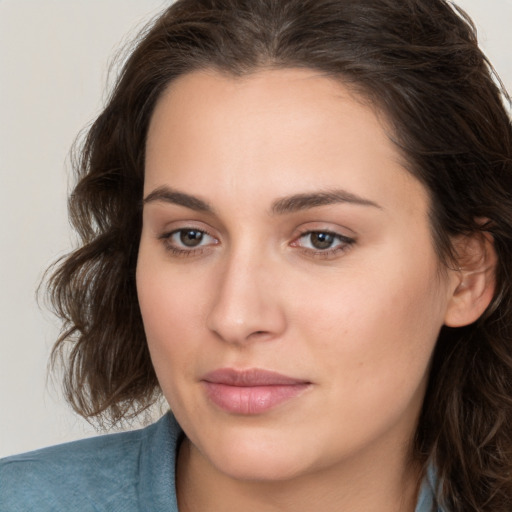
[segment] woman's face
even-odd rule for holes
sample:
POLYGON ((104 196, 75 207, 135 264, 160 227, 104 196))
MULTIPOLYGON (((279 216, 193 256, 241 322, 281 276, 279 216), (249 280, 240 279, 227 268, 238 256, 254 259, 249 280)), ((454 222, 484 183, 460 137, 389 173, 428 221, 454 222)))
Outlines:
POLYGON ((193 455, 210 469, 237 479, 283 479, 358 462, 407 457, 422 402, 432 352, 447 310, 452 285, 436 257, 430 233, 427 190, 401 165, 401 157, 375 113, 341 84, 308 70, 273 70, 238 78, 197 71, 175 81, 158 103, 151 122, 147 142, 143 224, 137 272, 138 293, 151 356, 164 394, 189 440, 193 455))

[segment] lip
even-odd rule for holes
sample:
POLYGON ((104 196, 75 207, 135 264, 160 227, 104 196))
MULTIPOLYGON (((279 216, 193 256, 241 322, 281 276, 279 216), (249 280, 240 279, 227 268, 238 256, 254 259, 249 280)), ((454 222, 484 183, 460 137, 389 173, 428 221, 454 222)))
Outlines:
POLYGON ((201 380, 207 396, 214 404, 225 411, 233 414, 248 415, 255 415, 263 413, 298 396, 311 386, 311 382, 301 379, 294 378, 271 371, 260 369, 238 370, 230 368, 223 368, 210 372, 203 376, 201 380))

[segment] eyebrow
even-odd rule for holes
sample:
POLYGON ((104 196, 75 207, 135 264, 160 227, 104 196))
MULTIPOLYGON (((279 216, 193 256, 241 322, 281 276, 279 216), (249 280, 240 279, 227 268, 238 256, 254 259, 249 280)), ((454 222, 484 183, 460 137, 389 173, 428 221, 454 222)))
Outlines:
POLYGON ((381 209, 383 208, 375 202, 361 197, 350 192, 340 189, 335 190, 298 194, 276 200, 273 204, 271 210, 275 214, 285 214, 322 206, 343 203, 373 207, 381 209))
POLYGON ((162 186, 157 188, 146 196, 143 201, 143 204, 147 204, 153 202, 161 202, 179 205, 196 211, 211 213, 215 210, 205 201, 194 196, 181 192, 177 191, 166 186, 162 186))
MULTIPOLYGON (((382 207, 373 201, 366 199, 347 191, 340 189, 333 190, 307 193, 297 194, 281 198, 274 201, 271 207, 271 214, 280 215, 333 204, 345 203, 363 206, 368 206, 382 209, 382 207)), ((143 199, 143 204, 155 202, 161 202, 179 205, 193 210, 208 213, 214 213, 214 208, 207 202, 195 196, 184 193, 165 186, 161 186, 150 193, 143 199)))

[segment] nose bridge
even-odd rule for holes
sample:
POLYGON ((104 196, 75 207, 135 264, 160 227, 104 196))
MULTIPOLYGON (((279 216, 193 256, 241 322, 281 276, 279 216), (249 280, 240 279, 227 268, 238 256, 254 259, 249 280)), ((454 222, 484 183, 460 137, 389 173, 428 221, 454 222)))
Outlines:
POLYGON ((270 338, 279 334, 285 327, 285 316, 276 291, 274 280, 276 270, 276 263, 261 250, 257 249, 251 244, 240 245, 233 247, 226 254, 216 282, 216 289, 207 322, 209 328, 225 341, 233 343, 244 343, 251 339, 258 337, 270 338))

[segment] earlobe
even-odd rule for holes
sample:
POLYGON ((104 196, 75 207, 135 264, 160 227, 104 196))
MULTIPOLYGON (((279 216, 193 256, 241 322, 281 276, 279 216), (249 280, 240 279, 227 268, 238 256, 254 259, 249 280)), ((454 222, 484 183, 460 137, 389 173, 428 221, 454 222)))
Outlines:
POLYGON ((462 237, 455 242, 458 269, 449 270, 452 274, 452 282, 447 310, 445 316, 445 325, 449 327, 460 327, 471 324, 481 316, 489 305, 493 297, 495 289, 495 279, 497 258, 492 237, 489 233, 478 232, 472 235, 462 237))

